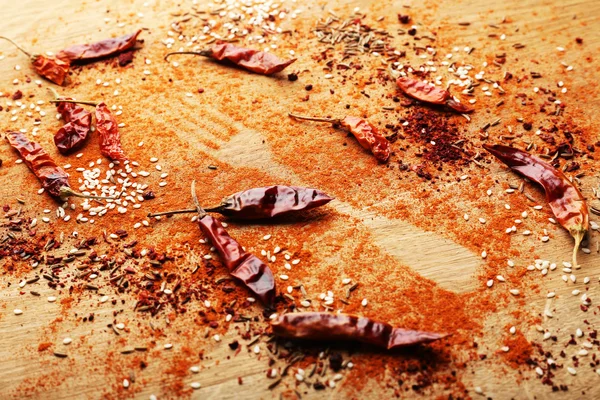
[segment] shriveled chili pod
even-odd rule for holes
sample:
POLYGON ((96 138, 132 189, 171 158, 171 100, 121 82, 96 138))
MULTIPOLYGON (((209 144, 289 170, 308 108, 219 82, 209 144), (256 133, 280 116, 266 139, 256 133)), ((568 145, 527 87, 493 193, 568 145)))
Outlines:
POLYGON ((10 39, 0 35, 0 39, 4 39, 10 42, 26 55, 30 58, 32 66, 38 75, 39 75, 58 85, 63 85, 63 84, 70 69, 70 62, 56 58, 56 59, 39 54, 31 54, 20 46, 10 39))
POLYGON ((110 111, 105 103, 102 102, 97 105, 95 110, 96 122, 96 131, 100 139, 100 150, 103 155, 113 160, 123 160, 127 159, 121 145, 120 136, 118 129, 118 125, 115 118, 110 111))
POLYGON ((214 44, 210 49, 198 51, 171 52, 164 56, 166 61, 172 55, 179 54, 198 55, 212 58, 221 61, 228 61, 245 69, 263 75, 270 75, 281 71, 297 60, 296 59, 282 60, 273 54, 252 49, 238 47, 229 43, 214 44))
POLYGON ((322 312, 299 312, 279 315, 271 324, 274 334, 286 338, 323 341, 355 341, 365 343, 388 350, 401 347, 432 342, 443 338, 448 335, 436 333, 396 328, 385 322, 380 322, 364 317, 360 317, 352 315, 322 312))
POLYGON ((275 281, 272 272, 266 264, 254 255, 245 251, 240 244, 229 235, 219 221, 206 213, 201 207, 198 201, 195 191, 195 181, 192 184, 192 197, 198 213, 198 223, 202 232, 209 239, 212 246, 214 246, 226 268, 229 270, 230 274, 238 279, 255 295, 266 305, 272 304, 275 296, 275 281))
POLYGON ((587 204, 580 191, 563 173, 547 163, 525 151, 505 145, 488 145, 484 144, 483 147, 501 161, 518 173, 542 186, 546 194, 547 201, 557 221, 570 232, 575 241, 573 252, 573 267, 577 266, 577 251, 583 239, 589 228, 589 216, 587 204))
POLYGON ((9 132, 7 135, 8 142, 20 155, 23 159, 25 163, 40 181, 45 191, 55 198, 64 201, 67 197, 72 196, 87 198, 104 199, 113 197, 106 197, 87 195, 74 191, 70 186, 68 180, 68 174, 61 168, 56 163, 38 143, 29 141, 23 133, 19 132, 9 132))
POLYGON ((50 103, 66 103, 83 104, 95 106, 96 128, 96 132, 99 137, 101 154, 114 161, 126 160, 127 158, 121 146, 120 135, 115 117, 112 114, 107 106, 104 102, 97 103, 90 101, 85 101, 65 99, 61 100, 51 100, 50 103))
MULTIPOLYGON (((253 188, 233 194, 224 198, 218 206, 203 209, 207 212, 216 212, 232 219, 251 220, 279 217, 315 208, 326 204, 334 199, 321 191, 316 189, 292 186, 276 185, 267 187, 253 188)), ((195 208, 148 214, 148 217, 196 212, 195 208)))
POLYGON ((445 105, 461 113, 469 113, 474 111, 473 108, 463 104, 453 97, 449 91, 419 80, 404 77, 400 77, 396 81, 398 87, 408 96, 427 103, 439 105, 445 105))
POLYGON ((342 119, 324 118, 304 116, 288 113, 289 116, 296 119, 330 123, 335 126, 340 126, 352 133, 362 147, 370 151, 378 161, 386 163, 389 158, 390 154, 390 143, 384 136, 379 133, 378 129, 367 121, 361 118, 352 116, 347 116, 342 119))
POLYGON ((83 146, 91 130, 92 117, 91 113, 74 103, 68 102, 59 102, 62 100, 73 100, 72 98, 66 97, 60 97, 54 90, 55 100, 59 100, 56 104, 57 110, 62 117, 66 124, 58 130, 54 137, 55 144, 60 153, 66 155, 79 149, 83 146))
POLYGON ((86 62, 119 54, 128 50, 135 46, 138 36, 142 30, 138 30, 136 32, 115 38, 106 39, 95 43, 74 45, 60 51, 56 57, 62 60, 69 60, 71 63, 86 62))

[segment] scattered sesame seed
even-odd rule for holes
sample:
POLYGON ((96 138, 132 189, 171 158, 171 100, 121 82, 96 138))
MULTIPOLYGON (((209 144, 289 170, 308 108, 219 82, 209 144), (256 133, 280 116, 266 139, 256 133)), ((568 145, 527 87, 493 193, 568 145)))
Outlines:
POLYGON ((63 339, 63 344, 65 345, 69 345, 72 341, 72 339, 68 337, 67 337, 63 339))
POLYGON ((14 309, 14 313, 15 315, 19 315, 23 314, 23 311, 20 309, 14 309))
POLYGON ((268 234, 262 237, 264 238, 261 238, 265 241, 269 240, 272 236, 273 235, 268 234))
POLYGON ((166 349, 167 350, 172 348, 174 346, 170 343, 166 343, 168 344, 164 344, 164 349, 166 349))
POLYGON ((510 289, 509 292, 514 295, 517 296, 521 293, 520 292, 518 289, 510 289))
POLYGON ((362 306, 365 307, 368 305, 368 301, 366 298, 362 300, 361 303, 362 306))
POLYGON ((193 382, 189 385, 194 389, 199 389, 201 386, 202 385, 198 382, 193 382))

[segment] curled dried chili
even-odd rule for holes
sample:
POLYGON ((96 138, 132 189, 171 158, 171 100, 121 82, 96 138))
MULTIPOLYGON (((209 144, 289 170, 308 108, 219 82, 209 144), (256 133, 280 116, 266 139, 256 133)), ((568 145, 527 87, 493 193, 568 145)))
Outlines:
POLYGON ((272 272, 266 264, 254 255, 245 251, 239 243, 230 236, 219 221, 206 213, 199 204, 195 190, 195 180, 192 184, 192 196, 198 215, 198 223, 202 232, 205 234, 218 253, 223 263, 229 271, 231 275, 238 279, 254 294, 266 305, 270 305, 273 301, 275 296, 275 281, 272 272))
MULTIPOLYGON (((275 185, 267 187, 254 188, 232 194, 224 198, 218 206, 203 209, 207 212, 215 212, 233 219, 249 220, 279 217, 322 206, 334 199, 321 191, 316 189, 292 186, 275 185)), ((148 217, 196 212, 196 209, 179 210, 148 214, 148 217)))
POLYGON ((73 100, 72 98, 64 97, 59 97, 57 93, 53 90, 57 106, 57 110, 60 114, 66 123, 54 136, 54 141, 57 148, 61 154, 68 154, 81 148, 85 142, 91 130, 92 117, 91 113, 74 103, 68 102, 60 102, 60 100, 73 100))
POLYGON ((573 252, 573 267, 577 265, 576 253, 589 227, 589 213, 585 200, 579 190, 563 173, 547 163, 525 151, 504 145, 483 145, 483 147, 501 161, 518 173, 539 184, 544 188, 548 203, 557 221, 568 230, 575 240, 573 252))
POLYGON ((270 75, 281 71, 297 60, 296 59, 282 60, 270 53, 246 48, 238 47, 228 43, 214 44, 210 49, 198 51, 171 52, 164 56, 166 61, 169 56, 176 54, 185 54, 198 55, 212 58, 221 61, 226 60, 247 70, 264 75, 270 75))
POLYGON ((33 67, 37 74, 59 85, 63 85, 70 68, 70 63, 67 61, 56 58, 56 59, 37 54, 31 54, 20 46, 10 39, 2 36, 0 36, 1 39, 4 39, 10 42, 26 55, 30 58, 32 67, 33 67))
POLYGON ((102 40, 98 42, 87 44, 74 45, 60 51, 56 57, 62 60, 68 60, 72 63, 85 62, 114 55, 127 51, 135 46, 138 36, 142 30, 135 31, 136 32, 118 37, 102 40))
POLYGON ((23 133, 19 132, 8 132, 7 137, 10 144, 20 155, 26 164, 41 182, 44 189, 52 196, 63 201, 69 196, 74 196, 86 198, 105 199, 110 197, 104 197, 87 195, 74 191, 70 186, 68 180, 68 174, 61 168, 56 163, 38 143, 29 141, 23 133))
POLYGON ((439 105, 445 105, 461 113, 469 113, 474 111, 474 109, 461 103, 458 99, 451 95, 449 91, 421 81, 405 77, 399 77, 396 81, 398 87, 408 96, 427 103, 439 105))
POLYGON ((125 160, 127 159, 121 145, 120 136, 117 123, 115 118, 110 111, 107 105, 103 102, 97 103, 89 101, 83 101, 67 99, 62 99, 60 100, 51 100, 50 103, 66 103, 83 104, 95 106, 96 127, 96 131, 99 137, 100 147, 101 154, 114 161, 125 160))
POLYGON ((442 334, 396 328, 387 323, 375 321, 371 319, 352 315, 322 312, 300 312, 280 315, 271 324, 274 333, 279 336, 296 339, 336 341, 356 341, 365 343, 389 350, 400 347, 431 342, 444 338, 447 334, 442 334))
POLYGON ((362 147, 370 151, 378 161, 385 162, 389 159, 390 153, 390 143, 384 136, 379 133, 378 129, 367 121, 361 118, 352 116, 347 116, 342 119, 323 118, 304 116, 289 113, 288 115, 293 118, 305 120, 330 123, 336 126, 341 126, 350 132, 357 140, 362 147))

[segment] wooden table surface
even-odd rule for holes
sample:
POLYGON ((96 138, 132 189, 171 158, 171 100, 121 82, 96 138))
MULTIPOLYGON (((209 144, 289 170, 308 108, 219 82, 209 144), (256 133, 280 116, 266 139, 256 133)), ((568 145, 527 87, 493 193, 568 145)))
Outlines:
MULTIPOLYGON (((197 247, 198 236, 191 241, 174 221, 163 221, 142 232, 130 228, 150 210, 187 206, 192 167, 205 172, 209 163, 217 163, 229 175, 214 177, 214 188, 205 192, 213 201, 245 184, 282 182, 319 187, 338 198, 328 206, 329 213, 319 214, 327 228, 307 236, 305 244, 297 240, 304 228, 271 226, 233 228, 256 241, 247 244, 257 251, 263 248, 259 238, 269 230, 293 251, 315 254, 314 275, 304 282, 318 293, 328 289, 319 285, 320 278, 350 274, 374 285, 358 295, 368 299, 371 317, 390 294, 379 293, 375 283, 384 276, 397 281, 398 288, 410 286, 415 273, 433 282, 433 290, 462 295, 485 296, 488 272, 479 252, 501 253, 509 249, 482 248, 448 230, 442 216, 426 216, 415 193, 394 193, 394 182, 378 201, 370 201, 373 176, 355 177, 350 166, 332 166, 326 155, 339 150, 306 143, 304 165, 276 134, 291 109, 320 112, 330 105, 332 115, 344 113, 344 95, 354 96, 353 87, 340 86, 338 100, 328 103, 326 90, 313 92, 310 103, 301 103, 305 84, 336 85, 323 79, 322 66, 306 55, 310 49, 299 45, 297 70, 307 70, 296 87, 283 78, 270 80, 196 60, 180 60, 184 72, 166 68, 160 61, 166 51, 163 43, 175 10, 188 10, 192 4, 157 0, 97 1, 22 1, 3 2, 1 33, 33 49, 58 49, 69 44, 99 39, 145 27, 143 48, 135 55, 134 68, 86 67, 74 78, 78 84, 62 90, 79 98, 107 96, 109 104, 123 104, 122 133, 125 147, 134 148, 141 139, 146 143, 135 154, 143 168, 153 168, 147 159, 157 155, 170 174, 168 188, 159 188, 156 173, 149 179, 159 196, 153 206, 122 217, 115 214, 89 225, 76 226, 83 238, 120 224, 145 246, 156 244, 178 250, 197 247), (356 271, 350 265, 354 257, 369 257, 367 253, 347 254, 357 244, 373 250, 374 263, 390 262, 386 275, 356 271), (422 217, 398 218, 380 211, 400 200, 420 210, 422 217), (122 75, 122 90, 113 84, 105 91, 95 84, 96 78, 112 82, 122 75), (239 101, 241 106, 261 104, 245 113, 230 106, 239 101), (340 192, 339 180, 347 180, 350 196, 340 192), (118 99, 110 95, 115 88, 121 90, 118 99), (208 87, 203 98, 196 89, 208 87), (142 81, 144 68, 152 72, 142 81), (286 231, 296 236, 287 240, 286 231)), ((268 389, 266 358, 244 351, 234 358, 226 344, 238 336, 233 324, 218 344, 193 317, 203 304, 191 304, 189 313, 175 317, 170 311, 152 318, 132 310, 136 298, 106 289, 111 301, 99 304, 99 294, 67 289, 53 290, 40 282, 20 288, 18 283, 36 274, 21 268, 6 273, 0 269, 0 398, 148 398, 152 393, 161 398, 175 398, 183 383, 186 397, 213 399, 295 398, 293 379, 288 378, 272 391, 268 389), (46 342, 69 353, 64 360, 37 347, 46 342), (121 355, 120 349, 144 344, 150 351, 121 355), (119 337, 106 325, 114 321, 127 324, 119 337), (121 384, 135 370, 137 380, 126 391, 121 384), (186 371, 194 363, 202 366, 198 375, 186 371), (94 322, 83 323, 80 318, 94 312, 94 322), (200 390, 189 390, 189 382, 201 382, 200 390), (65 336, 74 339, 68 347, 61 344, 65 336), (165 343, 173 343, 171 351, 162 350, 165 343), (55 303, 46 301, 47 296, 58 296, 55 303), (31 296, 28 290, 37 290, 42 296, 31 296), (140 370, 140 361, 147 362, 147 368, 140 370), (12 310, 24 310, 18 317, 12 310)), ((380 15, 393 32, 398 26, 396 13, 409 13, 422 29, 436 33, 438 52, 451 52, 454 46, 475 46, 479 62, 492 62, 496 53, 508 52, 507 69, 519 77, 537 69, 544 77, 521 86, 506 83, 510 100, 521 90, 532 96, 535 84, 555 90, 557 81, 563 80, 570 91, 560 97, 568 104, 564 117, 597 141, 600 103, 598 56, 600 44, 600 2, 591 0, 542 1, 538 0, 412 2, 390 1, 302 2, 307 10, 297 22, 307 37, 317 18, 330 9, 347 17, 357 5, 373 22, 380 15), (519 42, 527 45, 518 54, 512 45, 519 42), (504 34, 507 40, 491 39, 488 34, 504 34), (569 75, 560 62, 575 66, 569 75), (584 38, 583 45, 576 45, 575 37, 584 38)), ((596 301, 600 275, 599 235, 592 231, 588 245, 592 254, 581 254, 576 283, 563 283, 560 268, 544 277, 537 272, 522 276, 520 301, 510 299, 480 321, 484 328, 477 335, 481 352, 489 355, 485 361, 465 363, 459 379, 469 395, 477 399, 476 386, 491 398, 576 398, 600 396, 600 376, 588 365, 598 348, 596 344, 573 376, 568 373, 569 357, 557 361, 565 367, 555 370, 555 383, 568 385, 568 392, 553 393, 550 386, 541 383, 532 367, 510 368, 499 353, 509 325, 516 325, 525 337, 557 355, 562 349, 574 356, 581 346, 564 346, 576 329, 592 329, 600 323, 597 313, 580 311, 581 298, 570 293, 577 288, 596 301), (536 324, 559 336, 559 341, 543 341, 536 324), (553 317, 544 316, 544 309, 552 309, 553 317), (557 296, 551 300, 545 295, 552 290, 557 296)), ((48 196, 35 194, 39 185, 6 144, 0 146, 0 203, 18 207, 15 197, 25 198, 24 213, 41 218, 43 209, 57 207, 48 196)), ((537 257, 558 262, 570 260, 572 241, 565 230, 542 221, 538 219, 533 228, 550 230, 551 243, 515 241, 514 246, 523 252, 518 266, 523 269, 537 257)), ((45 88, 24 82, 27 59, 0 41, 0 92, 10 95, 18 88, 35 99, 49 99, 45 88)), ((466 135, 476 138, 485 123, 502 117, 502 123, 489 132, 494 139, 519 126, 514 117, 523 111, 510 105, 494 108, 494 101, 478 100, 471 122, 459 121, 466 135)), ((365 378, 363 393, 353 393, 342 378, 335 389, 320 391, 302 389, 303 398, 390 398, 394 391, 374 377, 365 378)), ((87 154, 80 161, 59 156, 52 147, 51 133, 58 128, 54 107, 45 103, 46 114, 38 140, 63 164, 94 161, 99 155, 87 154)), ((361 112, 371 112, 378 123, 387 122, 380 106, 392 103, 381 96, 388 89, 372 88, 371 102, 360 95, 351 98, 361 112)), ((508 182, 521 181, 495 161, 482 169, 470 165, 463 173, 478 175, 495 173, 495 191, 501 192, 508 182)), ((473 220, 495 217, 476 198, 453 198, 460 224, 464 212, 470 212, 473 220)), ((583 193, 594 204, 592 187, 599 188, 598 164, 584 162, 583 193)), ((401 391, 403 396, 430 397, 460 392, 457 385, 436 382, 424 392, 401 391)), ((76 222, 62 223, 41 226, 39 235, 48 230, 70 234, 76 222)), ((295 124, 294 129, 333 138, 324 126, 295 124)), ((458 188, 450 179, 443 189, 460 195, 475 189, 486 195, 482 185, 458 188)), ((6 111, 0 114, 1 132, 22 127, 6 111)), ((177 262, 184 266, 198 262, 202 253, 193 250, 177 262)), ((368 155, 352 148, 352 162, 370 162, 368 155)), ((529 185, 527 189, 543 202, 543 193, 529 185)), ((354 363, 362 363, 360 351, 352 355, 354 363)), ((438 193, 430 201, 450 201, 438 193)), ((388 369, 381 381, 394 375, 388 369)), ((500 282, 492 290, 505 290, 500 282)), ((258 304, 251 313, 260 316, 258 304)), ((412 174, 416 186, 423 184, 412 174)), ((457 352, 455 362, 464 361, 457 352)))

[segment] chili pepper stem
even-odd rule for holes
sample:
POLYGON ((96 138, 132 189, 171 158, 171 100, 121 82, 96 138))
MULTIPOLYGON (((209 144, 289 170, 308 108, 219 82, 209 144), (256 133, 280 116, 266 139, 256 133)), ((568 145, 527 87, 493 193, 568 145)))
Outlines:
POLYGON ((168 62, 168 58, 172 55, 181 54, 198 55, 207 57, 211 57, 213 51, 209 50, 201 50, 199 51, 191 51, 171 52, 169 53, 164 56, 164 60, 168 62))
POLYGON ((86 195, 82 193, 75 191, 72 189, 68 187, 62 187, 60 190, 60 196, 61 198, 65 198, 71 196, 98 200, 102 200, 109 199, 113 200, 119 198, 116 196, 102 196, 86 195))
POLYGON ((306 116, 304 116, 291 113, 288 113, 289 116, 296 119, 313 121, 320 122, 325 122, 334 124, 339 123, 342 121, 340 119, 326 118, 325 118, 306 116))
POLYGON ((577 263, 577 252, 583 239, 585 235, 586 231, 580 228, 572 228, 571 231, 571 235, 575 238, 575 242, 573 250, 573 256, 572 254, 573 260, 573 268, 576 268, 578 264, 577 263))
POLYGON ((194 209, 183 209, 179 210, 167 211, 155 213, 150 213, 146 216, 150 218, 153 217, 167 215, 181 214, 186 213, 194 213, 198 211, 196 208, 192 208, 194 209))
POLYGON ((31 53, 30 53, 25 50, 20 46, 12 40, 4 36, 0 36, 0 39, 3 39, 8 41, 14 45, 15 47, 21 51, 26 55, 31 58, 32 57, 31 53))
POLYGON ((81 104, 88 105, 96 107, 99 103, 94 102, 90 101, 69 100, 61 100, 55 99, 57 100, 51 100, 48 102, 53 103, 65 103, 63 102, 70 103, 81 104))
POLYGON ((48 89, 54 96, 56 101, 57 100, 58 100, 60 96, 57 91, 53 88, 52 87, 48 87, 48 89))
POLYGON ((200 205, 196 194, 195 185, 195 180, 193 180, 191 186, 192 198, 194 203, 196 207, 196 210, 198 214, 198 218, 200 219, 207 215, 205 211, 204 211, 200 205))

